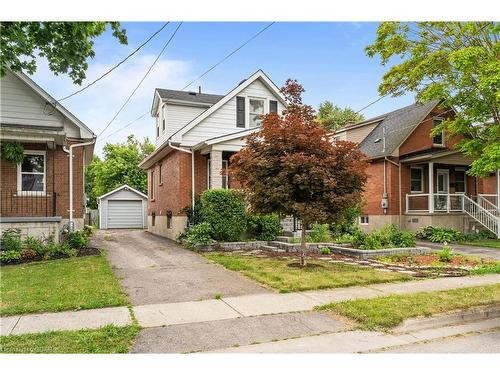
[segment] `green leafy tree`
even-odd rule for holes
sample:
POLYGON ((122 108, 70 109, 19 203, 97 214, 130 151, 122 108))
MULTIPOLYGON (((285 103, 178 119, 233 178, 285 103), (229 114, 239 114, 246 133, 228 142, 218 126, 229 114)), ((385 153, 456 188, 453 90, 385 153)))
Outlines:
MULTIPOLYGON (((302 103, 301 95, 304 90, 296 81, 288 80, 282 91, 288 104, 282 116, 272 113, 264 116, 261 130, 248 136, 245 147, 231 158, 229 174, 243 184, 246 197, 253 211, 260 214, 279 214, 287 216, 294 216, 301 220, 304 229, 313 223, 337 223, 343 221, 346 211, 360 203, 367 176, 365 171, 367 164, 364 156, 355 143, 343 141, 330 142, 326 130, 318 125, 313 108, 302 103)), ((303 230, 301 240, 301 265, 305 265, 305 230, 303 230)))
POLYGON ((447 136, 459 136, 464 138, 456 146, 461 152, 476 158, 469 173, 482 178, 500 167, 500 25, 495 22, 424 22, 416 23, 384 22, 378 27, 376 40, 365 49, 369 57, 380 56, 382 65, 397 62, 384 75, 379 90, 381 95, 391 94, 397 96, 409 91, 415 92, 418 101, 441 100, 444 107, 454 109, 456 113, 449 112, 447 120, 443 122, 442 127, 436 128, 434 134, 445 128, 447 136))
POLYGON ((321 126, 328 130, 333 131, 337 130, 352 122, 356 123, 364 120, 364 116, 355 112, 354 110, 349 107, 342 108, 334 104, 330 101, 323 101, 319 106, 317 116, 318 121, 321 126))
POLYGON ((146 137, 142 143, 136 140, 134 136, 130 135, 125 143, 112 144, 108 143, 103 147, 104 159, 101 160, 98 156, 94 156, 92 163, 86 168, 85 179, 85 190, 89 200, 88 205, 91 208, 97 208, 97 197, 106 193, 124 184, 126 184, 144 193, 147 193, 147 172, 138 168, 139 163, 146 157, 154 151, 154 146, 146 137))
POLYGON ((113 35, 122 44, 128 44, 125 30, 121 28, 119 22, 0 22, 0 76, 4 76, 7 66, 14 71, 25 71, 32 75, 37 69, 36 55, 47 58, 50 70, 56 74, 68 74, 75 84, 81 84, 86 77, 85 73, 88 67, 87 59, 95 56, 93 39, 104 33, 108 24, 111 28, 113 35))

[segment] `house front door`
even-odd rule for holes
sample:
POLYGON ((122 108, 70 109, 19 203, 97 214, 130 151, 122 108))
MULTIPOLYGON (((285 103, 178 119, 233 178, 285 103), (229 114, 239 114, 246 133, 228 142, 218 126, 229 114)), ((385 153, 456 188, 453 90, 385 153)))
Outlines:
POLYGON ((435 210, 441 211, 446 210, 446 212, 449 208, 449 170, 445 169, 437 169, 437 187, 436 191, 437 193, 435 199, 435 210))

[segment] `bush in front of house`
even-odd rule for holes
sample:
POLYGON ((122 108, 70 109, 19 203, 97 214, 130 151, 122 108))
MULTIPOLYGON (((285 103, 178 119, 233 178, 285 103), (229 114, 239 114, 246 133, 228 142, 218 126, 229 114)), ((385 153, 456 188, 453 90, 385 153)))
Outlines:
POLYGON ((460 241, 464 239, 464 235, 460 231, 453 229, 449 228, 428 226, 417 231, 416 237, 424 240, 428 240, 432 242, 441 243, 447 243, 455 241, 460 241))
POLYGON ((3 263, 13 263, 64 258, 76 256, 79 250, 85 248, 88 244, 89 240, 86 231, 76 231, 66 233, 63 243, 55 243, 51 237, 44 240, 32 236, 28 236, 22 241, 19 230, 11 229, 3 231, 1 239, 1 244, 0 261, 3 263))
POLYGON ((357 232, 352 235, 353 240, 352 245, 356 248, 371 250, 386 248, 415 247, 416 243, 414 234, 410 232, 400 230, 392 224, 388 224, 379 230, 375 230, 368 234, 365 233, 358 229, 357 232))
POLYGON ((247 222, 247 228, 246 230, 250 238, 255 238, 262 241, 271 241, 275 239, 282 234, 281 222, 278 216, 279 215, 272 214, 268 215, 249 215, 247 222))
POLYGON ((184 232, 181 238, 177 238, 180 240, 190 249, 194 250, 201 246, 204 246, 212 244, 215 242, 212 237, 213 237, 213 231, 211 226, 208 222, 204 222, 199 224, 194 225, 188 228, 186 232, 184 232))
POLYGON ((227 189, 212 189, 204 192, 201 197, 202 206, 201 211, 203 222, 208 223, 212 229, 213 240, 230 242, 239 240, 246 229, 247 225, 246 203, 240 193, 235 190, 227 189))
POLYGON ((307 242, 318 243, 328 243, 333 241, 332 234, 330 231, 329 225, 327 224, 323 224, 315 223, 311 225, 311 229, 306 239, 307 242))

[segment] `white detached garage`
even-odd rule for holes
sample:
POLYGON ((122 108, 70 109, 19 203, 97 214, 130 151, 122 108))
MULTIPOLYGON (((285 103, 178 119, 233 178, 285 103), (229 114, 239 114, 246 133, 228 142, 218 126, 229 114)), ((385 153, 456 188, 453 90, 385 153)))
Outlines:
POLYGON ((147 196, 139 191, 127 185, 122 185, 116 189, 103 195, 98 198, 99 210, 99 220, 101 229, 141 228, 147 227, 147 196))

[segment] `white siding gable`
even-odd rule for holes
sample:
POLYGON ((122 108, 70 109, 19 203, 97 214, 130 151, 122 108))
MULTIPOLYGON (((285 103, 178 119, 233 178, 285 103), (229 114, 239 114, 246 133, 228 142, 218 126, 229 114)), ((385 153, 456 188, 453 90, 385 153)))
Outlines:
POLYGON ((157 120, 160 127, 159 136, 156 140, 156 145, 157 147, 164 143, 169 137, 182 127, 191 121, 207 109, 207 107, 193 106, 167 103, 162 106, 157 120), (165 118, 165 131, 163 131, 162 122, 165 118))
POLYGON ((32 88, 27 85, 10 71, 6 69, 6 75, 0 79, 0 123, 10 125, 20 125, 37 126, 57 130, 65 130, 68 137, 73 137, 78 138, 80 135, 79 127, 69 121, 55 108, 47 104, 46 100, 36 93, 32 88))
POLYGON ((185 146, 192 146, 197 144, 202 141, 212 138, 230 134, 245 129, 236 127, 236 96, 241 96, 246 98, 245 110, 246 114, 246 125, 248 129, 248 110, 249 106, 248 101, 249 97, 265 99, 265 113, 269 113, 269 101, 274 100, 278 101, 278 113, 281 113, 284 108, 279 98, 258 79, 250 84, 244 89, 233 97, 213 113, 183 135, 181 139, 173 139, 180 142, 185 146))

